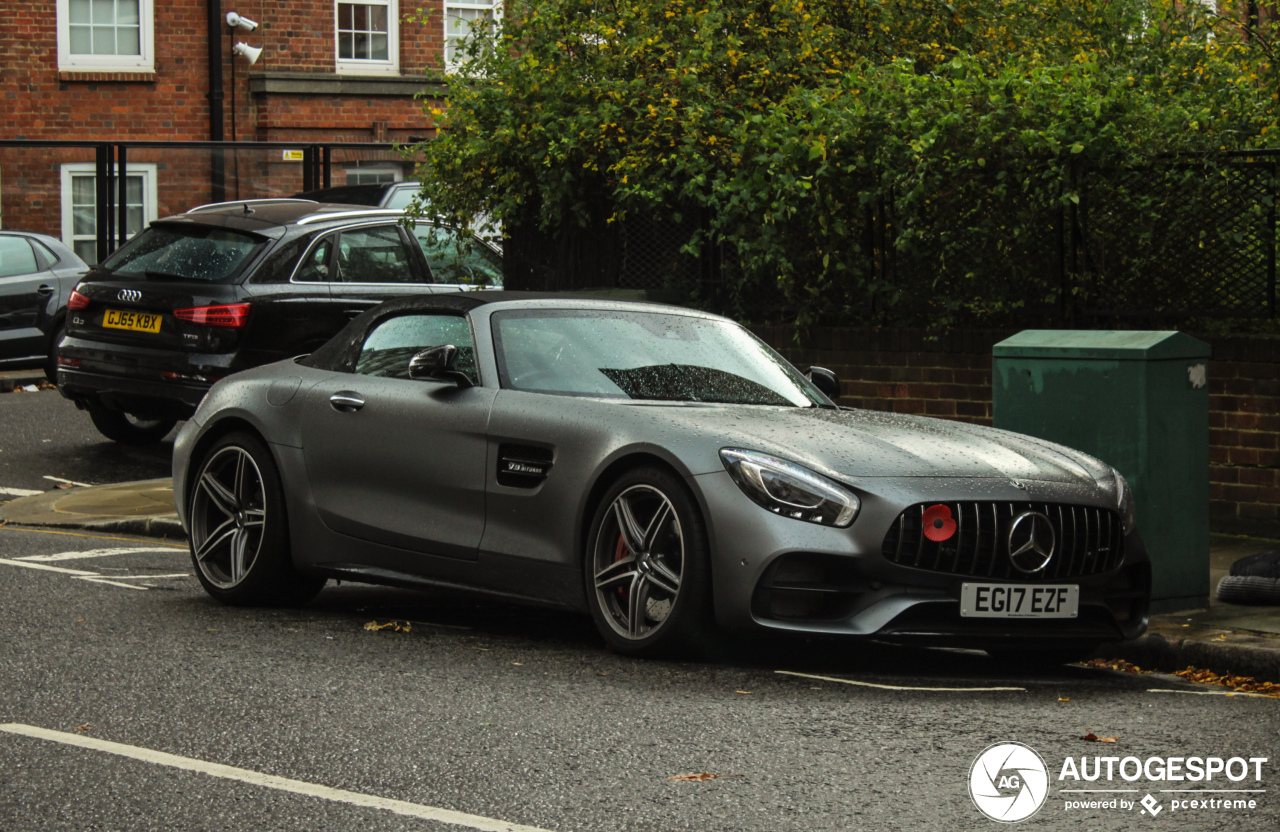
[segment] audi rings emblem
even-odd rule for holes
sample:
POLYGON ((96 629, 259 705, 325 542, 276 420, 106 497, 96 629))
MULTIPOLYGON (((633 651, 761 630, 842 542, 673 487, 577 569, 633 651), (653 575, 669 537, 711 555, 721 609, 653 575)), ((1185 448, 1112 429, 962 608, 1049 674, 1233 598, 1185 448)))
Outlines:
POLYGON ((139 290, 129 289, 121 289, 116 298, 121 301, 138 302, 142 300, 142 294, 139 290))
POLYGON ((1008 549, 1010 560, 1014 567, 1024 574, 1035 574, 1045 569, 1052 559, 1056 545, 1056 534, 1050 518, 1042 512, 1028 511, 1016 517, 1010 526, 1008 538, 1008 549))

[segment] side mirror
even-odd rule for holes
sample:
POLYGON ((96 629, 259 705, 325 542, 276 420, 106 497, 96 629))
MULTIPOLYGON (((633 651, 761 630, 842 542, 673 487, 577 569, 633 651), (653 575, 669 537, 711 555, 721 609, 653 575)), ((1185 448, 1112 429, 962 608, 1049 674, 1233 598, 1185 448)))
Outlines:
POLYGON ((451 345, 441 345, 427 348, 413 356, 409 363, 408 370, 409 378, 419 380, 454 381, 460 389, 475 386, 468 376, 455 368, 459 353, 458 347, 451 345))
POLYGON ((834 372, 826 368, 816 366, 812 366, 806 375, 809 380, 825 395, 834 402, 841 396, 841 382, 834 372))

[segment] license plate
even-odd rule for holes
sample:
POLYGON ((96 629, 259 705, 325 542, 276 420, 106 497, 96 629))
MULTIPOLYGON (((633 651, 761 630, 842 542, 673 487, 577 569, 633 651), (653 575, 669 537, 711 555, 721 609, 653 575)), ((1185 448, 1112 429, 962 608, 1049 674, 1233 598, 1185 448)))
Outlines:
POLYGON ((102 324, 105 327, 152 333, 159 333, 163 316, 158 314, 108 309, 105 313, 102 324))
POLYGON ((1043 585, 963 583, 961 594, 961 616, 981 618, 1076 618, 1078 610, 1079 585, 1043 585))

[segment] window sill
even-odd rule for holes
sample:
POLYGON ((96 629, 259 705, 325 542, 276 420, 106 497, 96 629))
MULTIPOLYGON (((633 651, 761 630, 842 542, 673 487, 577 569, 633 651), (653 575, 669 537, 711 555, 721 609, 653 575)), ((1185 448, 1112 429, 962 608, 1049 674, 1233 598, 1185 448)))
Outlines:
POLYGON ((155 71, 118 70, 59 70, 58 77, 59 82, 121 83, 156 83, 156 75, 155 71))
POLYGON ((250 93, 264 95, 281 94, 364 96, 411 96, 425 92, 431 95, 439 96, 445 94, 445 83, 437 76, 357 76, 340 74, 302 72, 265 71, 250 74, 249 83, 250 93))

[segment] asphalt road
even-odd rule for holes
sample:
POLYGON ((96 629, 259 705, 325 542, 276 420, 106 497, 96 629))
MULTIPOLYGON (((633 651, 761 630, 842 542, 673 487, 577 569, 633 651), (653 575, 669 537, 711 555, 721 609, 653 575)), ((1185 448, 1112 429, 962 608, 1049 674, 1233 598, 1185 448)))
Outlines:
MULTIPOLYGON (((0 488, 41 491, 48 490, 67 480, 94 485, 148 479, 169 476, 173 434, 164 442, 152 447, 138 448, 120 445, 105 438, 95 429, 87 413, 77 410, 73 404, 51 389, 32 393, 13 392, 0 394, 0 488)), ((0 500, 13 497, 0 490, 0 500)))
MULTIPOLYGON (((1272 830, 1280 827, 1280 700, 1231 696, 1166 678, 1069 667, 1043 671, 1004 667, 980 654, 829 642, 743 643, 733 659, 685 663, 627 660, 607 652, 585 617, 459 597, 332 583, 314 603, 299 609, 236 609, 220 606, 200 591, 185 551, 163 542, 5 527, 0 536, 0 830, 353 830, 501 829, 503 822, 562 832, 998 829, 968 797, 970 765, 992 743, 1017 741, 1037 750, 1048 768, 1044 808, 1020 825, 1029 829, 1189 829, 1272 830), (1267 757, 1259 780, 1230 781, 1058 780, 1065 758, 1098 757, 1267 757), (1172 799, 1204 798, 1163 789, 1261 789, 1218 797, 1256 800, 1255 809, 1174 810, 1172 799), (1067 809, 1069 801, 1123 798, 1134 803, 1150 793, 1157 809, 1067 809), (409 624, 409 632, 365 629, 373 622, 409 624), (720 774, 704 781, 670 781, 673 774, 720 774), (1106 745, 1079 739, 1089 731, 1118 741, 1106 745), (1128 789, 1101 795, 1063 789, 1128 789)), ((92 460, 129 455, 74 438, 81 450, 51 448, 49 458, 87 460, 80 476, 105 483, 116 468, 95 470, 92 460)), ((9 419, 27 407, 47 415, 58 412, 32 394, 33 404, 0 403, 3 455, 10 453, 9 419)), ((43 476, 45 454, 27 452, 4 476, 43 476)), ((999 793, 1010 798, 1023 790, 1011 779, 999 793)))

